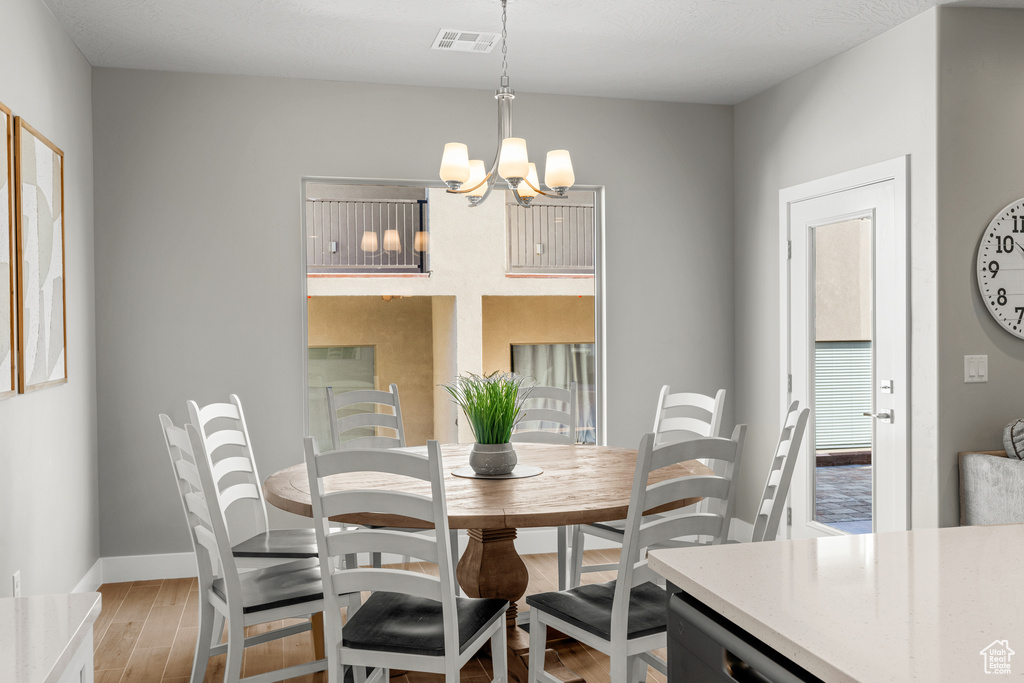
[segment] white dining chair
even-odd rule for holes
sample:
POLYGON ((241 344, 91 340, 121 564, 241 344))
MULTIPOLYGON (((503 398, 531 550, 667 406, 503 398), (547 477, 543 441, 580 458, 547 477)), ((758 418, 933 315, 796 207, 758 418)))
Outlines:
POLYGON ((335 394, 332 386, 326 389, 333 448, 399 448, 407 446, 397 384, 391 383, 388 391, 372 390, 355 390, 335 394), (367 434, 368 429, 373 433, 367 434))
MULTIPOLYGON (((335 394, 332 387, 327 386, 326 390, 333 449, 372 448, 403 448, 407 446, 398 388, 395 383, 390 383, 389 391, 373 390, 356 390, 335 394), (372 429, 372 434, 365 434, 367 429, 372 429)), ((458 562, 458 531, 453 529, 450 533, 450 546, 454 562, 458 562)), ((372 567, 381 567, 382 559, 380 553, 372 553, 371 558, 372 567)), ((354 556, 345 559, 348 565, 354 565, 354 556)), ((401 563, 407 563, 409 558, 402 554, 401 563)))
POLYGON ((270 529, 268 521, 266 503, 241 402, 237 395, 231 394, 227 403, 212 403, 202 407, 192 400, 187 401, 190 423, 194 426, 209 460, 214 481, 221 491, 229 526, 232 551, 240 568, 263 567, 298 559, 316 557, 316 541, 314 531, 310 528, 270 529))
MULTIPOLYGON (((513 443, 577 444, 578 408, 577 382, 572 381, 568 390, 557 387, 538 385, 529 387, 529 393, 523 404, 523 410, 510 438, 513 443)), ((556 530, 558 586, 560 590, 567 588, 570 569, 570 551, 568 542, 576 526, 557 526, 556 530)))
POLYGON ((769 469, 753 527, 752 542, 771 541, 776 539, 785 503, 805 431, 810 412, 809 408, 799 409, 799 401, 793 401, 788 409, 769 469))
MULTIPOLYGON (((712 396, 690 392, 672 393, 668 384, 660 389, 653 429, 657 446, 705 437, 720 437, 726 394, 726 389, 720 389, 712 396)), ((618 544, 622 543, 625 525, 625 519, 600 524, 578 525, 574 531, 571 547, 572 551, 569 569, 571 586, 579 586, 583 573, 615 570, 616 565, 608 563, 584 565, 583 561, 586 539, 588 535, 618 544)), ((706 511, 707 503, 696 503, 696 512, 706 511)), ((710 543, 710 539, 704 538, 699 542, 710 543)))
POLYGON ((547 629, 552 628, 610 656, 610 680, 619 683, 635 683, 646 679, 646 668, 649 664, 667 675, 667 664, 651 652, 667 646, 667 591, 655 583, 659 579, 648 567, 644 550, 681 537, 709 536, 716 545, 727 537, 735 498, 734 478, 715 474, 676 477, 648 485, 648 478, 651 473, 682 462, 701 458, 722 465, 722 471, 736 470, 741 460, 746 427, 740 424, 733 433, 732 438, 708 437, 656 446, 654 433, 647 433, 640 442, 621 554, 615 581, 579 586, 566 590, 529 595, 526 600, 530 616, 529 683, 556 683, 558 679, 543 671, 547 629), (665 517, 644 514, 650 510, 699 496, 715 502, 706 513, 697 512, 665 517))
MULTIPOLYGON (((226 524, 220 510, 223 498, 216 486, 205 456, 196 452, 203 447, 192 424, 183 429, 174 425, 168 416, 160 415, 159 420, 179 492, 197 562, 199 595, 199 624, 190 683, 200 683, 205 679, 210 657, 226 653, 224 682, 268 683, 326 670, 326 657, 253 676, 241 677, 243 652, 246 648, 308 631, 315 637, 309 618, 324 609, 319 559, 306 559, 240 572, 231 549, 226 524), (245 627, 298 618, 306 621, 245 637, 245 627), (219 644, 219 632, 226 618, 228 627, 226 643, 219 644)), ((350 606, 358 602, 358 593, 337 598, 336 603, 350 606)))
POLYGON ((507 680, 505 600, 457 597, 449 544, 448 525, 440 447, 436 441, 428 441, 426 455, 391 449, 346 449, 320 453, 313 437, 305 438, 305 451, 314 520, 318 540, 325 604, 325 638, 329 663, 329 683, 342 681, 342 665, 355 667, 359 681, 362 669, 373 669, 369 680, 387 683, 390 668, 444 674, 447 683, 459 682, 460 669, 481 647, 490 642, 495 682, 507 680), (365 567, 341 570, 335 557, 352 552, 404 553, 437 566, 437 576, 402 569, 365 567), (428 483, 429 495, 387 489, 330 491, 324 478, 362 472, 383 473, 395 478, 397 487, 409 479, 428 483), (436 529, 434 535, 416 534, 414 529, 331 526, 330 517, 362 513, 391 514, 422 521, 436 529), (370 593, 360 607, 343 623, 339 613, 344 601, 335 598, 362 591, 370 593))
POLYGON ((568 389, 553 386, 535 385, 522 388, 529 392, 523 402, 520 416, 512 432, 511 442, 517 442, 564 444, 577 444, 578 410, 577 382, 573 381, 568 389))

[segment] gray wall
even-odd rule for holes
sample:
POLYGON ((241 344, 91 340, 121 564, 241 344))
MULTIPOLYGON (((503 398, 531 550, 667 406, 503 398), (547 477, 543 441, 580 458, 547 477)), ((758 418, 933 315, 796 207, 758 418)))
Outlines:
POLYGON ((99 557, 97 459, 93 231, 93 158, 90 67, 40 0, 11 0, 4 2, 0 38, 0 100, 65 152, 65 233, 68 384, 0 401, 0 596, 12 595, 11 574, 21 570, 23 594, 66 592, 74 588, 99 557))
MULTIPOLYGON (((443 143, 461 139, 483 156, 493 154, 495 103, 491 92, 99 69, 93 73, 96 159, 96 250, 100 441, 101 547, 104 556, 181 551, 189 548, 155 416, 162 411, 183 422, 187 397, 207 403, 237 392, 245 406, 262 476, 300 461, 303 392, 302 297, 300 266, 300 176, 435 178, 443 143)), ((528 139, 534 157, 555 146, 571 148, 579 184, 606 185, 607 330, 609 443, 634 446, 652 423, 657 393, 662 383, 709 392, 724 386, 733 395, 733 227, 732 108, 520 94, 515 103, 515 131, 528 139)), ((296 524, 282 513, 274 516, 278 524, 296 524)))
MULTIPOLYGON (((907 154, 911 155, 910 202, 911 275, 913 526, 935 526, 938 522, 937 445, 935 253, 936 18, 934 9, 738 105, 735 110, 736 226, 735 244, 736 415, 751 425, 738 494, 738 516, 752 522, 780 424, 783 407, 779 382, 780 336, 779 189, 907 154)), ((943 509, 956 505, 956 499, 942 501, 943 509)))
POLYGON ((939 352, 939 414, 938 483, 942 501, 942 523, 949 526, 958 522, 958 507, 947 502, 958 500, 957 451, 1000 449, 1002 429, 1007 423, 1024 415, 1024 342, 1002 330, 987 311, 977 289, 974 271, 978 245, 985 226, 1005 205, 1024 196, 1024 136, 1021 113, 1024 109, 1024 11, 951 8, 940 13, 939 32, 940 61, 939 94, 938 254, 939 352), (963 355, 987 354, 989 358, 989 383, 963 384, 963 355))

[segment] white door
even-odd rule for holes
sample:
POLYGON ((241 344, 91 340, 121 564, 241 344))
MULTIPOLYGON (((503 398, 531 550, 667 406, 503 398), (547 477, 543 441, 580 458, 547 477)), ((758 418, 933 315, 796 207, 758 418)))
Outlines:
POLYGON ((906 157, 893 160, 780 191, 780 227, 782 234, 782 408, 795 399, 812 410, 790 491, 790 538, 909 529, 909 411, 906 157))

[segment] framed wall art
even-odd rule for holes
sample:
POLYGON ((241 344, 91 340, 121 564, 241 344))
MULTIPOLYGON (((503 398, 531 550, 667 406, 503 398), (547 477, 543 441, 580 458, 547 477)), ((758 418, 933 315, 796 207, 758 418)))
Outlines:
POLYGON ((15 234, 13 176, 13 119, 10 110, 0 102, 0 198, 0 398, 6 398, 17 393, 16 334, 17 330, 15 276, 15 234))
POLYGON ((20 117, 15 117, 15 213, 17 225, 18 325, 18 374, 19 392, 26 393, 67 382, 64 234, 64 197, 63 152, 20 117))

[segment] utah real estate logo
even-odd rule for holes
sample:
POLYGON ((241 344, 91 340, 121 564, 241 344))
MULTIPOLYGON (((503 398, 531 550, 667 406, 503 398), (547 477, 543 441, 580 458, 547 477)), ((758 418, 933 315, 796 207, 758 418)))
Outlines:
POLYGON ((1011 658, 1015 653, 1010 647, 1006 639, 994 641, 980 652, 984 662, 984 674, 1000 674, 1007 675, 1011 674, 1011 658))

